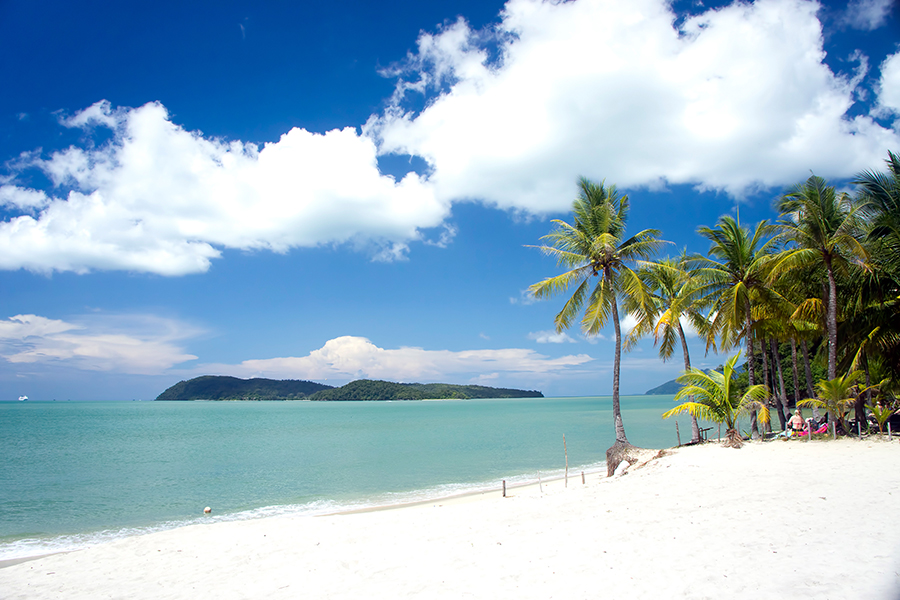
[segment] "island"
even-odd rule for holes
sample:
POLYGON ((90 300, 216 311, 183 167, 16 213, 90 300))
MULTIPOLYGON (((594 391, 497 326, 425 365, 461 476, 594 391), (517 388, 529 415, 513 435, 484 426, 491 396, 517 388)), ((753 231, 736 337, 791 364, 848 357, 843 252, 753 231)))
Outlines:
POLYGON ((460 385, 440 383, 400 383, 376 380, 357 380, 340 387, 335 387, 303 380, 276 380, 260 378, 244 379, 226 376, 203 376, 180 382, 168 388, 157 397, 156 401, 282 401, 300 400, 315 401, 377 401, 445 399, 532 398, 544 398, 540 391, 470 385, 460 385))

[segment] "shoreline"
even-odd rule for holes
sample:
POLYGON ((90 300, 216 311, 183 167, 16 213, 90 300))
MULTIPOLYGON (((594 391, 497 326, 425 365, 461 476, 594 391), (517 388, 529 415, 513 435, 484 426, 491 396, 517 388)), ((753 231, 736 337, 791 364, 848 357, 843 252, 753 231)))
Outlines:
MULTIPOLYGON (((71 534, 63 534, 41 538, 25 538, 21 541, 45 542, 29 554, 19 554, 6 558, 0 558, 0 569, 45 557, 76 552, 122 540, 179 530, 197 525, 214 525, 233 522, 256 521, 279 517, 292 518, 322 517, 384 511, 437 503, 458 503, 480 498, 490 498, 495 492, 498 498, 501 494, 501 479, 496 482, 451 483, 436 487, 395 493, 400 497, 393 501, 385 501, 383 494, 338 505, 332 508, 310 508, 322 500, 305 505, 272 505, 236 512, 219 514, 209 517, 202 515, 175 521, 165 521, 158 524, 136 527, 130 526, 71 534), (75 543, 67 543, 59 549, 52 549, 53 541, 83 536, 88 540, 75 543), (441 490, 442 487, 454 487, 458 485, 467 488, 460 491, 441 490)), ((510 476, 507 482, 507 490, 539 485, 538 478, 532 478, 532 471, 510 476)), ((582 470, 587 474, 605 472, 605 463, 577 466, 579 476, 582 470)), ((546 470, 547 476, 539 479, 545 484, 565 478, 560 470, 546 470)))
POLYGON ((517 487, 504 499, 499 491, 313 518, 284 516, 196 525, 116 541, 74 552, 44 557, 0 569, 0 587, 9 598, 88 598, 110 595, 139 598, 394 598, 408 596, 455 598, 467 595, 530 598, 605 596, 639 598, 675 597, 800 598, 842 597, 895 598, 900 579, 900 534, 887 517, 900 509, 900 444, 876 439, 754 442, 737 451, 714 444, 678 448, 615 479, 592 475, 583 486, 579 476, 565 488, 561 479, 517 487))

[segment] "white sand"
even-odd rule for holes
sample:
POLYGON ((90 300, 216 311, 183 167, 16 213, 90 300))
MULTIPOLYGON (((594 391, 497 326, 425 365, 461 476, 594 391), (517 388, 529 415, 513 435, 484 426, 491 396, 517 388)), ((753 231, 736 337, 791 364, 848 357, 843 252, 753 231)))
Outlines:
POLYGON ((75 598, 468 598, 856 598, 897 600, 900 589, 900 443, 879 441, 793 442, 752 443, 737 451, 712 445, 681 449, 616 479, 570 477, 568 489, 559 482, 514 490, 503 500, 498 492, 467 499, 366 513, 320 517, 285 517, 195 526, 123 540, 72 553, 47 557, 0 569, 0 598, 75 598))

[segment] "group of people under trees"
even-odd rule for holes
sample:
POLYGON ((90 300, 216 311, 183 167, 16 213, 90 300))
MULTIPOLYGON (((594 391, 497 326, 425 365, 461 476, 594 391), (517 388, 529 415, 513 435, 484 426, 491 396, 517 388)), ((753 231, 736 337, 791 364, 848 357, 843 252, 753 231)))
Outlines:
POLYGON ((776 409, 782 429, 789 427, 791 408, 811 407, 815 419, 831 421, 835 433, 851 433, 848 418, 855 421, 854 431, 867 430, 869 417, 881 428, 896 410, 900 375, 900 156, 888 151, 887 171, 864 171, 853 178, 854 193, 842 192, 815 175, 787 190, 775 203, 778 220, 745 227, 737 217, 722 216, 714 227, 700 226, 697 232, 711 242, 707 253, 656 259, 665 242, 656 228, 626 236, 629 199, 613 186, 581 178, 571 222, 559 219, 538 249, 556 259, 565 272, 530 286, 534 297, 543 298, 573 290, 554 321, 559 332, 577 323, 585 335, 597 335, 609 321, 614 325, 615 343, 612 397, 616 442, 607 454, 610 470, 629 450, 619 403, 621 353, 651 334, 664 361, 681 346, 685 370, 679 380, 684 386, 675 400, 687 400, 664 416, 688 412, 692 419, 692 442, 700 442, 698 418, 727 424, 726 441, 739 446, 738 416, 748 415, 753 439, 771 430, 769 408, 776 409), (692 368, 684 328, 687 323, 705 340, 707 351, 727 351, 742 344, 747 365, 737 368, 735 355, 719 371, 705 372, 692 368), (620 310, 636 317, 637 325, 624 335, 620 326, 620 310), (790 372, 782 370, 783 347, 790 347, 790 372), (785 394, 785 379, 794 389, 793 400, 785 394))

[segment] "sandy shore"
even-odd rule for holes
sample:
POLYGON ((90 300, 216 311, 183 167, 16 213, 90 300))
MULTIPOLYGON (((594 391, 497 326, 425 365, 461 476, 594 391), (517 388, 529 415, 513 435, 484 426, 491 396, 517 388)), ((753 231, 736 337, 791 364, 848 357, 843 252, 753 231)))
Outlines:
POLYGON ((395 509, 322 517, 285 517, 195 526, 122 540, 72 553, 50 556, 0 569, 0 598, 75 598, 468 598, 837 598, 900 599, 900 443, 879 441, 802 442, 794 440, 750 444, 737 451, 712 445, 680 449, 615 479, 570 477, 567 489, 561 481, 511 490, 510 497, 500 498, 500 492, 395 509))

